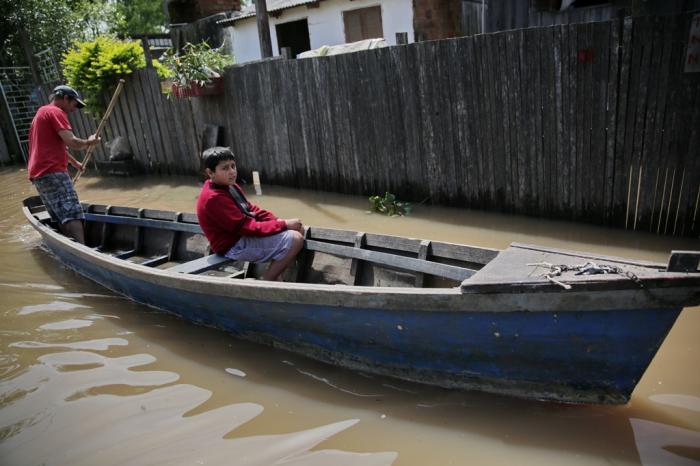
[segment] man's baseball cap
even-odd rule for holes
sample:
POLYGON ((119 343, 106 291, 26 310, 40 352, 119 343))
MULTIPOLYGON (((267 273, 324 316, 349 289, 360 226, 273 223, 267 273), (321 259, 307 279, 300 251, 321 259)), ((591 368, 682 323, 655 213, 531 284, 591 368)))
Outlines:
POLYGON ((82 101, 80 96, 78 92, 72 88, 66 85, 60 85, 54 88, 53 92, 56 97, 60 97, 67 96, 77 101, 78 103, 78 108, 82 108, 85 107, 85 103, 82 101))

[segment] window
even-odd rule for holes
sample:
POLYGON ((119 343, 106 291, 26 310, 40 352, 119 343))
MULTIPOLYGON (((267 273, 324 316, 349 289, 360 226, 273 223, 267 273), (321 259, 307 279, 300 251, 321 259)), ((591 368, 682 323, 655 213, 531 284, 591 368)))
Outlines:
POLYGON ((344 22, 346 43, 354 42, 367 39, 378 38, 383 38, 383 34, 381 12, 381 6, 377 6, 347 11, 343 12, 343 18, 344 22))
POLYGON ((283 47, 290 47, 292 51, 292 56, 294 57, 303 52, 310 50, 310 41, 307 18, 306 19, 279 24, 276 25, 276 30, 278 45, 278 49, 280 54, 283 47))

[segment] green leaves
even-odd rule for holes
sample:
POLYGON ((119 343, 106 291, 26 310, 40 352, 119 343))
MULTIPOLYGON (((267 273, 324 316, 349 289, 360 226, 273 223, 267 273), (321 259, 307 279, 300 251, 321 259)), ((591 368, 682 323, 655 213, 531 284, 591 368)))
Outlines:
POLYGON ((161 58, 161 63, 165 65, 171 72, 174 80, 180 87, 189 87, 191 83, 203 85, 215 77, 220 77, 225 67, 234 63, 234 61, 232 57, 223 53, 222 49, 213 49, 205 42, 197 44, 187 43, 180 54, 173 53, 172 49, 168 50, 161 58))
POLYGON ((50 48, 59 55, 70 47, 74 41, 91 41, 102 35, 111 34, 126 36, 167 31, 167 19, 161 1, 149 0, 0 0, 0 62, 5 66, 11 65, 18 66, 24 63, 25 59, 19 37, 19 31, 27 31, 35 53, 50 48))
POLYGON ((393 193, 386 192, 383 198, 377 195, 368 197, 371 205, 371 210, 377 212, 391 216, 401 216, 408 215, 411 211, 413 205, 409 202, 398 201, 393 193))
POLYGON ((65 76, 69 85, 79 90, 85 97, 86 103, 90 109, 99 113, 105 108, 103 95, 111 90, 116 84, 118 80, 146 66, 143 49, 138 42, 128 41, 122 41, 106 36, 100 36, 93 41, 76 43, 74 47, 65 53, 62 63, 65 76))

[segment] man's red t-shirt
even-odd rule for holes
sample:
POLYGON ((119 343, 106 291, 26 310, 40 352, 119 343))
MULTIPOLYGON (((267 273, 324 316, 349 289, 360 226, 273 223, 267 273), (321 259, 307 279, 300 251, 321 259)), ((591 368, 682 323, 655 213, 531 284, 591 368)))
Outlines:
POLYGON ((39 108, 31 124, 29 135, 29 154, 28 171, 30 180, 52 173, 67 171, 68 159, 67 147, 59 135, 59 131, 64 130, 73 131, 65 112, 55 105, 49 104, 39 108))
POLYGON ((210 243, 211 249, 215 252, 223 255, 234 246, 242 236, 262 237, 278 233, 287 229, 285 221, 280 219, 270 212, 248 202, 248 210, 252 216, 246 215, 238 206, 229 192, 229 187, 215 184, 209 180, 204 183, 196 204, 196 213, 201 227, 210 243))

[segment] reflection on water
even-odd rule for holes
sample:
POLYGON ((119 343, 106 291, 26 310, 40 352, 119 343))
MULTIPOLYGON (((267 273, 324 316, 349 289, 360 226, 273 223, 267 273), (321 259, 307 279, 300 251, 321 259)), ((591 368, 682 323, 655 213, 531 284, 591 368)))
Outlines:
POLYGON ((658 395, 653 395, 648 398, 657 403, 663 404, 665 405, 678 407, 700 413, 700 397, 680 394, 662 394, 658 395))
MULTIPOLYGON (((310 451, 316 445, 356 424, 358 420, 348 420, 301 431, 279 435, 236 437, 234 430, 262 413, 264 407, 255 403, 236 403, 193 415, 187 414, 211 397, 210 391, 188 384, 170 385, 179 380, 179 375, 173 372, 133 369, 153 364, 157 358, 146 353, 113 358, 89 351, 66 351, 41 355, 27 371, 18 376, 0 383, 0 398, 2 402, 2 416, 0 420, 0 456, 5 464, 221 464, 236 458, 236 464, 265 465, 278 463, 316 465, 330 464, 365 465, 389 465, 396 457, 396 453, 361 454, 331 450, 310 451)), ((108 349, 111 343, 103 340, 99 345, 94 342, 76 342, 70 346, 108 349)), ((51 345, 12 344, 16 348, 34 349, 51 345)), ((118 338, 112 343, 123 344, 118 338)))
POLYGON ((646 466, 656 465, 675 466, 697 466, 700 461, 700 432, 690 430, 665 424, 639 419, 631 418, 630 422, 634 431, 635 440, 642 464, 646 466))
MULTIPOLYGON (((700 461, 700 371, 696 370, 700 354, 700 312, 696 309, 684 310, 627 406, 574 406, 532 402, 482 394, 448 391, 339 369, 284 352, 235 340, 220 331, 190 325, 182 320, 127 301, 67 270, 44 250, 36 234, 25 223, 18 208, 22 198, 34 192, 22 173, 0 171, 0 295, 0 464, 247 464, 340 465, 517 464, 521 465, 696 464, 700 461)), ((367 214, 365 198, 266 187, 264 196, 252 200, 286 217, 301 217, 306 224, 427 238, 499 248, 514 240, 664 262, 670 249, 700 249, 698 241, 479 212, 419 206, 410 217, 393 219, 367 214)), ((78 189, 82 199, 96 202, 191 212, 198 187, 194 179, 177 178, 148 180, 83 178, 78 189)))
POLYGON ((18 315, 32 314, 30 313, 49 311, 58 311, 65 310, 65 311, 89 307, 76 303, 71 303, 63 301, 52 301, 52 302, 43 304, 24 306, 18 311, 18 315))
POLYGON ((56 322, 47 323, 40 326, 38 330, 58 330, 77 329, 91 326, 94 323, 90 320, 72 319, 71 320, 67 320, 56 322))

